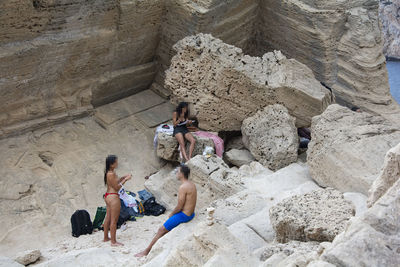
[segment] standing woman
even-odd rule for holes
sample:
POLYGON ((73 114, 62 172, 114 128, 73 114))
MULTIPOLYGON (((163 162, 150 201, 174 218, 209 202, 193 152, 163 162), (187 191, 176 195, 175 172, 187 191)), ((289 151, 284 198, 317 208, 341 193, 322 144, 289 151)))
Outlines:
POLYGON ((131 175, 126 175, 118 179, 115 170, 118 166, 118 160, 117 156, 113 155, 109 155, 106 159, 106 165, 104 177, 104 182, 107 187, 107 191, 104 196, 106 204, 106 217, 104 223, 104 242, 111 241, 111 246, 123 246, 123 244, 116 241, 116 234, 117 224, 120 212, 120 200, 118 192, 119 190, 125 182, 131 179, 131 175), (111 240, 108 235, 108 234, 109 230, 111 234, 111 240))
POLYGON ((180 102, 173 114, 173 122, 174 128, 173 135, 177 140, 180 146, 182 155, 185 161, 191 160, 192 155, 195 145, 195 140, 193 136, 189 131, 187 127, 192 122, 188 120, 189 112, 188 103, 184 102, 180 102), (190 142, 189 155, 188 157, 186 153, 185 139, 190 142))

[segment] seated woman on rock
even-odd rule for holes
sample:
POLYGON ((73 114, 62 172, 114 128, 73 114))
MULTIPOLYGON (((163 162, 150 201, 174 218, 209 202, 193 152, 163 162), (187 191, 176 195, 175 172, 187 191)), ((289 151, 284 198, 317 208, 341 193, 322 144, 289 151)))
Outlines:
POLYGON ((106 165, 104 177, 104 182, 107 187, 107 191, 104 196, 104 199, 106 203, 106 217, 104 223, 104 242, 111 241, 111 246, 122 246, 123 244, 116 241, 116 232, 118 219, 120 214, 120 210, 121 206, 118 192, 122 186, 125 182, 131 179, 132 175, 126 175, 118 179, 115 170, 118 166, 118 161, 117 156, 113 155, 109 155, 106 159, 106 165), (111 240, 108 235, 109 229, 111 234, 111 240))
POLYGON ((173 122, 174 128, 173 135, 177 140, 180 146, 180 150, 182 154, 184 160, 187 161, 191 159, 195 146, 195 139, 189 131, 187 127, 189 125, 193 122, 188 119, 189 115, 189 110, 188 103, 184 102, 180 102, 173 114, 173 122), (185 139, 190 142, 189 155, 187 155, 186 150, 185 143, 185 139))

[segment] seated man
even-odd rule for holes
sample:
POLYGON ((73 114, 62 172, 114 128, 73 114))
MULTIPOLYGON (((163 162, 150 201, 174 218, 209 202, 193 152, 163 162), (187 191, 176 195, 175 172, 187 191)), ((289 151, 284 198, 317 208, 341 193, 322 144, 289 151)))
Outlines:
POLYGON ((147 256, 155 243, 163 236, 177 226, 182 223, 188 222, 194 218, 195 214, 194 212, 196 204, 197 198, 197 190, 195 184, 188 180, 190 169, 186 165, 182 164, 179 168, 177 174, 177 178, 181 181, 181 185, 179 189, 178 196, 178 204, 171 213, 168 220, 159 228, 157 233, 147 248, 143 251, 134 256, 139 257, 147 256))

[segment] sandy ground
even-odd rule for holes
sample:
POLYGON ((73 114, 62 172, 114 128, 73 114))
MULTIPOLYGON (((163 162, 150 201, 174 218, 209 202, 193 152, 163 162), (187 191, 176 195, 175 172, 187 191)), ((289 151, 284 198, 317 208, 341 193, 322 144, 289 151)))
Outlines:
MULTIPOLYGON (((159 170, 165 163, 156 158, 153 148, 154 129, 149 128, 133 115, 119 120, 105 128, 97 123, 93 117, 79 119, 48 128, 39 130, 16 137, 0 140, 0 205, 2 230, 0 234, 0 255, 12 257, 18 252, 30 249, 43 249, 54 247, 54 243, 66 242, 66 251, 72 250, 77 246, 83 246, 82 240, 90 243, 90 247, 107 247, 108 245, 101 243, 102 233, 76 239, 71 236, 70 216, 77 209, 88 209, 93 221, 97 206, 105 206, 102 197, 106 189, 103 180, 105 159, 108 154, 116 154, 119 158, 119 167, 116 172, 120 175, 131 173, 134 178, 124 186, 129 190, 136 192, 144 188, 144 177, 159 170)), ((128 235, 120 234, 120 240, 127 245, 124 249, 144 246, 151 238, 165 217, 146 217, 137 222, 129 223, 128 235), (141 235, 134 235, 138 231, 141 235)), ((48 250, 44 255, 45 259, 51 256, 52 251, 48 250)))

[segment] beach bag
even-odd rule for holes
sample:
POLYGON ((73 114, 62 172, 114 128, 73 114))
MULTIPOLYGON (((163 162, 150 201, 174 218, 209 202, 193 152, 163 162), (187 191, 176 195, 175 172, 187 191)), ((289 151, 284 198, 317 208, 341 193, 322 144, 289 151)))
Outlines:
POLYGON ((124 203, 126 207, 136 207, 137 204, 136 201, 135 197, 131 194, 128 194, 126 190, 125 192, 124 186, 123 188, 122 186, 118 193, 121 200, 123 200, 124 203))
POLYGON ((90 234, 93 232, 93 227, 92 222, 91 222, 89 213, 85 210, 78 210, 71 216, 72 236, 77 237, 81 235, 90 234))
POLYGON ((106 207, 98 207, 97 209, 93 223, 93 228, 96 229, 101 229, 106 215, 106 207))
POLYGON ((148 216, 152 215, 153 216, 158 216, 164 213, 166 209, 165 207, 161 205, 156 202, 154 197, 151 197, 143 203, 144 209, 144 214, 148 216))
MULTIPOLYGON (((128 209, 125 205, 124 207, 126 208, 124 208, 121 206, 119 217, 117 223, 117 228, 118 228, 127 221, 131 219, 131 216, 128 210, 129 208, 128 209)), ((121 201, 122 203, 122 200, 121 201)))

